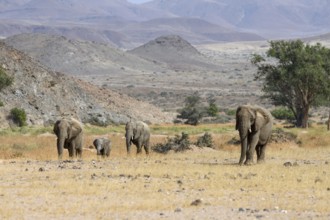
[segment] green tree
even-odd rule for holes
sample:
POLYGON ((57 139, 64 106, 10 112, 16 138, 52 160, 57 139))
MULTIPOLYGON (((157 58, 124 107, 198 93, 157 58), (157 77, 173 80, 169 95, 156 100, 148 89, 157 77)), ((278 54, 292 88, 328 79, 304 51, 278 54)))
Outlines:
POLYGON ((177 118, 186 119, 185 123, 188 124, 193 125, 197 125, 204 114, 204 110, 201 106, 201 97, 197 94, 193 94, 195 95, 189 96, 185 99, 185 106, 183 109, 179 110, 179 114, 177 117, 177 118))
POLYGON ((328 100, 330 95, 330 49, 323 47, 319 42, 315 45, 304 44, 300 39, 293 41, 270 41, 270 48, 266 53, 266 57, 259 55, 254 55, 251 62, 256 65, 258 69, 255 78, 263 81, 263 90, 266 98, 268 98, 276 105, 284 106, 291 110, 295 118, 296 126, 306 128, 308 125, 308 114, 311 107, 320 105, 324 100, 328 100))
POLYGON ((216 100, 213 99, 209 100, 209 105, 207 109, 206 110, 208 115, 212 117, 216 117, 218 115, 219 109, 217 105, 216 106, 215 101, 216 100))

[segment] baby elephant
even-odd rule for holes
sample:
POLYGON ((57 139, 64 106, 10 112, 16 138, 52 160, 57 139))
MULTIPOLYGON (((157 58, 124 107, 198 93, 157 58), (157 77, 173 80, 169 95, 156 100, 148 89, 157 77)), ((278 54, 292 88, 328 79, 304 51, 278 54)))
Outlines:
POLYGON ((111 141, 109 139, 105 138, 98 138, 94 140, 93 144, 95 147, 97 151, 97 156, 102 155, 102 157, 106 157, 105 156, 109 157, 111 149, 111 141))

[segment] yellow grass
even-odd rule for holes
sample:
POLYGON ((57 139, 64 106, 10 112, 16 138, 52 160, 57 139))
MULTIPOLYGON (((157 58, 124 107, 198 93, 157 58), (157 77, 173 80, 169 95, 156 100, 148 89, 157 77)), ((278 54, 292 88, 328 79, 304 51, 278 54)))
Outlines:
MULTIPOLYGON (((324 127, 317 127, 306 130, 292 130, 297 134, 302 146, 293 143, 271 144, 267 150, 266 163, 249 166, 238 166, 239 147, 226 144, 228 140, 238 134, 226 124, 221 130, 212 124, 209 131, 213 136, 217 150, 197 150, 184 153, 171 153, 164 155, 153 153, 149 157, 132 154, 129 158, 126 154, 125 143, 122 133, 115 132, 103 133, 99 136, 107 136, 114 142, 110 158, 97 160, 95 151, 87 149, 97 135, 93 132, 87 132, 85 136, 85 148, 82 161, 65 162, 61 163, 57 161, 55 142, 56 138, 51 134, 27 135, 13 134, 0 136, 1 149, 0 154, 0 219, 81 219, 120 219, 127 218, 132 219, 161 218, 160 213, 165 213, 170 219, 177 218, 174 211, 178 208, 182 209, 181 216, 198 219, 199 214, 206 210, 223 208, 229 212, 233 212, 241 207, 252 210, 271 210, 265 214, 275 218, 282 218, 296 219, 300 217, 309 218, 303 213, 314 213, 312 217, 318 216, 325 219, 330 216, 329 200, 330 180, 329 174, 330 138, 324 127), (202 199, 202 205, 195 207, 190 204, 197 199, 202 199), (283 167, 284 162, 297 163, 297 166, 283 167)), ((167 135, 174 135, 173 130, 182 133, 182 127, 173 129, 168 125, 163 128, 156 128, 152 136, 152 144, 165 141, 167 135)), ((183 127, 192 133, 192 140, 205 131, 205 126, 201 126, 199 134, 197 128, 183 127)), ((219 217, 215 210, 203 218, 219 217)), ((64 160, 68 159, 66 151, 64 160)))

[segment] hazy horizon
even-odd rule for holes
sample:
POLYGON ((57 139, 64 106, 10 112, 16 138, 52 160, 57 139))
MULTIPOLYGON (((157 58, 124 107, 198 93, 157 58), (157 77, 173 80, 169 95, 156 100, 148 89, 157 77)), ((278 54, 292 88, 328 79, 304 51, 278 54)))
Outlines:
POLYGON ((127 1, 132 3, 139 4, 151 1, 152 0, 127 0, 127 1))

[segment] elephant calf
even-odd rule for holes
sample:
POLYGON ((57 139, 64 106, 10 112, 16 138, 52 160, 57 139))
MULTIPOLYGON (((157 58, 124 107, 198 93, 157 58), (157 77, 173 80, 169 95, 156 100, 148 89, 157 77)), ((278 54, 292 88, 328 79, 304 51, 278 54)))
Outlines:
POLYGON ((97 155, 99 156, 100 155, 103 157, 107 156, 108 157, 110 156, 111 148, 111 141, 109 139, 105 138, 98 138, 93 141, 93 145, 94 145, 97 151, 97 155))

